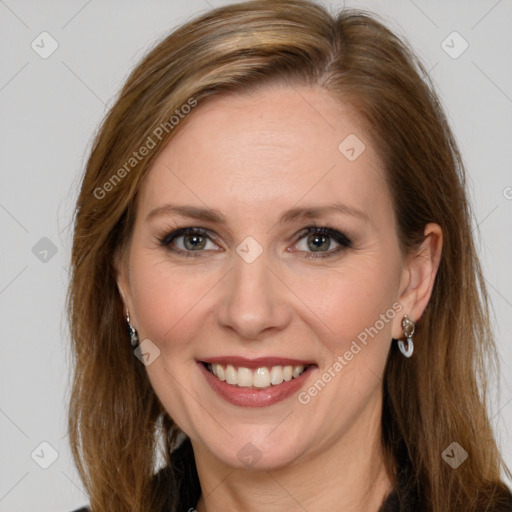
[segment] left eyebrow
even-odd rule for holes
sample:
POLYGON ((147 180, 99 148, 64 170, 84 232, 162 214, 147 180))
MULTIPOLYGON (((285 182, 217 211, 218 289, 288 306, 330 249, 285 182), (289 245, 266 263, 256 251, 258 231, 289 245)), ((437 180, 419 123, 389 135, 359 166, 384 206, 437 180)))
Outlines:
POLYGON ((370 223, 370 217, 363 211, 354 207, 341 203, 332 203, 317 207, 293 208, 283 213, 278 222, 290 222, 304 218, 312 219, 322 217, 331 213, 336 213, 353 216, 361 219, 370 223))
MULTIPOLYGON (((333 203, 315 207, 298 207, 287 210, 281 216, 278 223, 289 223, 299 219, 312 219, 319 218, 331 213, 335 213, 357 217, 365 221, 370 222, 369 216, 361 210, 351 206, 340 203, 333 203)), ((200 220, 204 220, 219 224, 228 225, 226 218, 219 210, 186 205, 181 205, 165 204, 154 209, 147 215, 146 220, 147 221, 156 216, 175 214, 200 220)))

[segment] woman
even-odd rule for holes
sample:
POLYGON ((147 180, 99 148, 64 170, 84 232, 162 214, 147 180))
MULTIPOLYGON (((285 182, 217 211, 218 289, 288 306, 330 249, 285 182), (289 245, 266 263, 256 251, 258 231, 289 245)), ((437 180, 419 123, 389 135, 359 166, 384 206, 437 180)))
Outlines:
POLYGON ((472 511, 512 511, 512 496, 501 479, 502 462, 486 411, 484 357, 496 355, 489 325, 485 287, 474 246, 461 157, 424 69, 401 41, 370 15, 346 9, 334 18, 318 5, 305 1, 257 1, 220 8, 181 27, 153 49, 134 70, 98 133, 83 180, 76 211, 69 307, 75 369, 69 423, 73 454, 95 511, 209 510, 472 511), (166 464, 155 474, 157 454, 162 453, 166 464))

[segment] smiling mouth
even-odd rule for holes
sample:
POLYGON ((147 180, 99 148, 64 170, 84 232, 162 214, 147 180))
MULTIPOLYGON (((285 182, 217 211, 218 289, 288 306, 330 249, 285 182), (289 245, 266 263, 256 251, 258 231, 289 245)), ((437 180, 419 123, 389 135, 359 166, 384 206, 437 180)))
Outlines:
POLYGON ((298 365, 294 366, 290 365, 283 366, 279 365, 268 367, 264 366, 253 369, 247 368, 242 366, 236 367, 232 365, 226 365, 215 363, 202 362, 206 369, 219 380, 235 387, 252 387, 262 389, 278 385, 297 378, 303 374, 310 365, 298 365))

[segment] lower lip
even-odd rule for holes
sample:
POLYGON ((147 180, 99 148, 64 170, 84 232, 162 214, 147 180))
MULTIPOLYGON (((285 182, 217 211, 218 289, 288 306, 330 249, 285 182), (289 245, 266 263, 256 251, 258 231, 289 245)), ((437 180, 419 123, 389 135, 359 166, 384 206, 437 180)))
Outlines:
POLYGON ((315 368, 313 365, 309 366, 300 376, 289 381, 284 381, 280 384, 266 388, 260 389, 253 387, 240 387, 228 384, 224 381, 220 380, 207 370, 205 366, 200 362, 198 362, 199 369, 203 374, 211 387, 220 397, 237 406, 246 407, 260 407, 269 406, 279 402, 293 395, 299 391, 315 368))

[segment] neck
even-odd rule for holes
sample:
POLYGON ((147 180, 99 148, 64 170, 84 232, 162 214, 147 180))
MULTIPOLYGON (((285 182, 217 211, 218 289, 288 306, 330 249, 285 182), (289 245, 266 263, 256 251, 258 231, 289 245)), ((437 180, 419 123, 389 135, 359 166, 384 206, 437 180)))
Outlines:
POLYGON ((380 425, 381 404, 378 403, 365 412, 343 437, 324 450, 305 457, 300 461, 272 471, 258 471, 233 468, 222 464, 193 442, 196 464, 203 493, 197 505, 197 512, 218 512, 228 510, 250 512, 264 511, 269 512, 316 510, 337 510, 341 512, 377 512, 391 489, 391 482, 385 468, 381 442, 380 425))

